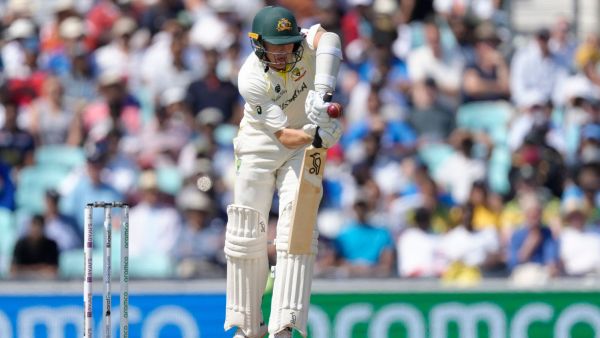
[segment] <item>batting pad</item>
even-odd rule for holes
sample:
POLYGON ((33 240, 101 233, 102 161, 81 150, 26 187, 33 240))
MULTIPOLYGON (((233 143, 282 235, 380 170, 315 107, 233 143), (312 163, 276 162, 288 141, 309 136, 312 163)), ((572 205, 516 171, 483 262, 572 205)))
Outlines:
POLYGON ((317 248, 318 232, 314 230, 312 242, 312 254, 304 255, 289 254, 287 251, 287 245, 280 242, 277 243, 277 259, 269 325, 269 333, 274 334, 282 330, 287 327, 295 328, 302 336, 306 337, 307 331, 308 309, 309 309, 313 270, 317 248))
POLYGON ((239 328, 249 337, 256 337, 265 331, 259 329, 262 321, 261 302, 268 274, 267 247, 266 222, 262 216, 257 210, 243 206, 231 205, 227 207, 228 219, 225 243, 225 252, 227 260, 226 316, 224 327, 226 331, 235 326, 239 328))

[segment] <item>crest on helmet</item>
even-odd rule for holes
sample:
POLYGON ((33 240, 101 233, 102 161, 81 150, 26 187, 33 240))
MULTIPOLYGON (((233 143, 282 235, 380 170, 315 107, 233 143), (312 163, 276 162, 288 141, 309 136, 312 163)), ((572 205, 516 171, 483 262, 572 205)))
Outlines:
POLYGON ((278 20, 276 29, 280 32, 283 31, 287 30, 291 31, 292 29, 292 23, 286 18, 282 18, 278 20))

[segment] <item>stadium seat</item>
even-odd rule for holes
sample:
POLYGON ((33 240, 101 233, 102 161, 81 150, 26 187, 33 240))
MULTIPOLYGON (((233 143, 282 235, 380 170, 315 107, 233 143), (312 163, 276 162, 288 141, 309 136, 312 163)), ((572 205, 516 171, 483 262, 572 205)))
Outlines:
POLYGON ((42 166, 63 166, 69 169, 85 164, 85 157, 84 150, 79 147, 64 145, 47 145, 38 148, 35 152, 35 164, 42 166))
POLYGON ((157 169, 157 177, 159 190, 165 193, 172 195, 176 195, 180 190, 182 186, 183 182, 183 178, 181 173, 177 167, 162 167, 157 169))
POLYGON ((489 164, 488 179, 488 183, 492 191, 503 194, 508 193, 510 189, 509 175, 512 159, 510 149, 506 146, 497 146, 493 149, 489 164))
POLYGON ((70 171, 66 168, 59 165, 36 165, 23 168, 20 172, 15 196, 17 207, 32 214, 41 213, 45 210, 44 199, 45 191, 57 188, 70 171))
POLYGON ((421 160, 428 168, 430 173, 435 176, 436 172, 444 161, 454 152, 453 148, 449 145, 444 143, 431 143, 420 147, 418 151, 418 155, 421 160))
POLYGON ((507 136, 507 130, 508 124, 513 113, 511 106, 504 102, 476 102, 463 105, 458 108, 457 115, 457 126, 468 130, 485 132, 489 134, 496 145, 501 145, 506 144, 507 136))
POLYGON ((13 214, 10 210, 4 208, 0 208, 0 275, 0 279, 8 275, 14 245, 18 237, 17 227, 15 226, 13 214))

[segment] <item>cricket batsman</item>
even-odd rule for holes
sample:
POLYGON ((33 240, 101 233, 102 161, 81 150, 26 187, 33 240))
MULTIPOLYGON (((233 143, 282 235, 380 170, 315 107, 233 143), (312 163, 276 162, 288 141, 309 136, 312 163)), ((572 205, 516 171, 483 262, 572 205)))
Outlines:
POLYGON ((250 36, 254 53, 248 56, 240 70, 238 81, 239 91, 245 101, 244 114, 237 137, 233 140, 236 159, 236 178, 233 204, 229 206, 225 252, 227 259, 227 274, 225 331, 237 326, 234 338, 266 336, 267 331, 275 338, 292 337, 292 329, 296 330, 303 336, 307 336, 307 321, 314 262, 317 248, 318 232, 313 230, 311 254, 300 255, 288 253, 288 236, 290 232, 290 215, 297 190, 304 149, 318 137, 326 149, 337 143, 341 135, 341 122, 328 116, 324 95, 334 91, 342 56, 340 39, 337 34, 325 31, 319 24, 300 30, 293 14, 285 8, 269 6, 259 11, 253 20, 250 36), (267 328, 261 312, 261 302, 268 275, 266 224, 275 188, 279 197, 279 214, 275 243, 277 254, 271 312, 267 328))

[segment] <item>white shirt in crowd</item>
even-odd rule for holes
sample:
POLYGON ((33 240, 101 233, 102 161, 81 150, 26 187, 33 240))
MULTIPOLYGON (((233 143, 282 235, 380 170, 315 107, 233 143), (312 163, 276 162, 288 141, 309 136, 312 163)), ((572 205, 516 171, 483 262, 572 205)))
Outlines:
POLYGON ((565 271, 569 275, 580 275, 595 271, 600 271, 600 234, 582 231, 569 227, 567 227, 561 231, 560 238, 560 257, 563 262, 565 271))
POLYGON ((440 260, 437 251, 439 241, 439 237, 434 234, 428 233, 416 227, 412 227, 407 229, 402 233, 397 242, 398 254, 398 270, 401 277, 433 277, 438 276, 441 269, 440 260))
POLYGON ((479 266, 484 263, 487 257, 500 249, 500 242, 497 232, 493 229, 486 229, 475 232, 470 232, 463 226, 458 226, 442 236, 439 247, 440 253, 443 258, 448 264, 459 261, 469 266, 479 266))
POLYGON ((444 161, 433 177, 440 186, 450 193, 455 202, 459 204, 464 204, 467 200, 474 182, 484 179, 486 172, 486 168, 484 162, 473 158, 469 158, 457 152, 444 161))

